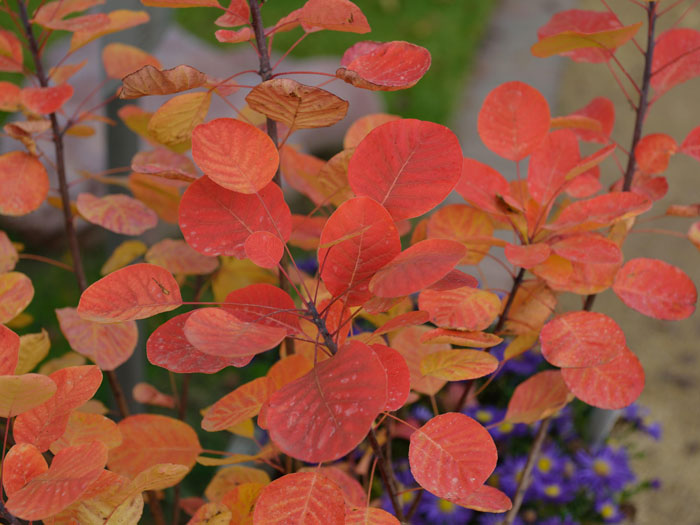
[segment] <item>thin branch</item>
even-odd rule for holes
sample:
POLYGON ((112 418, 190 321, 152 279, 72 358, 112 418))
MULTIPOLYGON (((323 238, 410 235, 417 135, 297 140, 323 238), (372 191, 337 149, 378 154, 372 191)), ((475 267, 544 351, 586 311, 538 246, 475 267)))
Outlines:
POLYGON ((375 430, 371 428, 368 438, 370 445, 374 452, 375 456, 378 460, 377 464, 386 490, 389 496, 397 518, 401 522, 405 521, 401 505, 397 497, 396 489, 393 478, 388 475, 387 468, 387 461, 382 449, 377 440, 375 430))
POLYGON ((19 259, 33 260, 42 262, 68 271, 73 273, 73 267, 64 263, 42 256, 32 254, 23 253, 19 254, 19 259))

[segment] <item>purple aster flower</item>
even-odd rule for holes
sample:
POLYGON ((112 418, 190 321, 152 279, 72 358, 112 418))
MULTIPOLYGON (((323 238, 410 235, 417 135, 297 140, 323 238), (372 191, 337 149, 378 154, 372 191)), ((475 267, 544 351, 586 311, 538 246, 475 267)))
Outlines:
POLYGON ((655 490, 659 490, 661 487, 661 480, 658 478, 654 478, 649 481, 649 485, 651 489, 655 490))
POLYGON ((505 414, 505 411, 492 406, 484 405, 474 405, 467 408, 462 412, 476 420, 484 426, 487 426, 502 420, 505 414))
MULTIPOLYGON (((515 493, 527 460, 525 456, 517 457, 506 457, 504 461, 496 467, 494 474, 497 478, 499 487, 505 493, 512 498, 515 493)), ((525 493, 524 501, 530 500, 534 493, 531 485, 525 493)))
POLYGON ((529 425, 522 423, 518 423, 516 424, 508 422, 503 422, 489 429, 488 429, 494 440, 499 440, 514 437, 521 437, 529 434, 529 425))
POLYGON ((660 423, 652 420, 650 417, 650 410, 647 408, 634 403, 624 409, 623 414, 623 418, 631 423, 636 428, 650 435, 653 439, 657 441, 661 439, 662 428, 660 423))
POLYGON ((536 372, 543 361, 542 353, 530 351, 526 351, 518 356, 509 360, 503 365, 503 373, 512 373, 521 376, 530 376, 536 372))
MULTIPOLYGON (((405 492, 397 496, 401 504, 404 515, 409 511, 416 496, 416 491, 411 491, 409 492, 405 492)), ((395 516, 394 509, 390 498, 388 494, 384 493, 381 498, 381 508, 391 514, 395 516)), ((411 523, 414 525, 423 525, 428 523, 417 512, 411 519, 411 523)), ((425 497, 427 493, 422 496, 425 497)))
POLYGON ((579 468, 576 480, 596 494, 607 494, 620 491, 629 483, 636 479, 635 475, 630 468, 628 455, 624 448, 617 449, 607 446, 595 452, 591 453, 581 450, 576 453, 575 458, 579 468))
POLYGON ((595 509, 598 514, 603 518, 606 523, 619 523, 624 517, 619 508, 612 500, 607 499, 596 502, 595 509))
POLYGON ((308 257, 308 258, 296 260, 297 267, 301 270, 310 275, 315 275, 318 270, 318 261, 316 257, 308 257))
POLYGON ((660 440, 662 436, 662 428, 660 422, 649 421, 649 418, 643 418, 641 426, 640 424, 640 429, 646 433, 656 441, 660 440))
POLYGON ((536 499, 553 503, 566 503, 572 501, 576 495, 576 491, 571 482, 563 478, 550 477, 546 478, 542 478, 534 477, 532 487, 536 499))
POLYGON ((413 487, 417 484, 411 472, 408 460, 404 459, 405 460, 398 461, 394 463, 394 473, 397 480, 403 485, 407 487, 413 487))
MULTIPOLYGON (((505 514, 481 513, 478 517, 477 523, 480 525, 500 525, 504 522, 505 518, 505 514)), ((522 518, 516 517, 513 522, 514 525, 526 525, 522 518)))
POLYGON ((562 478, 566 464, 566 459, 557 446, 553 444, 551 444, 543 448, 537 461, 533 469, 533 475, 535 479, 540 479, 545 480, 562 478))
POLYGON ((542 520, 538 520, 538 525, 578 525, 578 522, 574 521, 570 516, 562 517, 557 516, 553 516, 542 520))
POLYGON ((419 512, 426 520, 426 522, 432 525, 449 525, 467 523, 471 518, 473 514, 472 510, 462 507, 451 502, 437 497, 430 493, 426 492, 423 496, 419 506, 419 512))
POLYGON ((433 418, 433 413, 430 409, 423 405, 419 404, 415 404, 411 409, 411 415, 423 423, 424 423, 433 418))

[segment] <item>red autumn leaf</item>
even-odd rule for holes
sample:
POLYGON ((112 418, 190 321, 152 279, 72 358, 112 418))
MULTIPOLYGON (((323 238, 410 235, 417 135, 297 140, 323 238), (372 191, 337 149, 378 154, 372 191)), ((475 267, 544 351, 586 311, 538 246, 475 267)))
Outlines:
POLYGON ((2 478, 3 487, 8 497, 12 496, 19 490, 25 486, 31 479, 48 471, 48 465, 42 454, 37 448, 30 444, 21 443, 13 446, 7 453, 3 461, 2 478))
POLYGON ((126 361, 133 353, 138 341, 138 329, 135 321, 104 324, 82 319, 74 308, 55 309, 60 328, 73 350, 92 359, 103 370, 113 370, 126 361))
POLYGON ((589 367, 605 364, 621 354, 626 348, 626 341, 623 331, 613 319, 601 313, 582 311, 576 311, 561 315, 546 324, 541 331, 540 337, 542 353, 546 360, 555 366, 563 368, 589 367))
POLYGON ((44 201, 48 195, 49 183, 48 175, 42 163, 33 156, 19 151, 15 151, 0 155, 0 186, 2 190, 0 194, 0 215, 18 216, 27 214, 37 209, 44 201))
POLYGON ((228 310, 242 321, 275 327, 284 328, 290 336, 300 331, 299 319, 294 301, 288 293, 276 286, 264 283, 257 283, 235 290, 226 296, 224 303, 224 309, 228 310))
POLYGON ((174 310, 182 304, 179 286, 168 271, 156 265, 140 263, 117 270, 94 283, 83 292, 77 310, 79 315, 85 319, 100 322, 115 322, 147 318, 160 313, 174 310))
POLYGON ((173 396, 165 394, 161 392, 151 384, 143 382, 135 384, 132 390, 132 398, 138 403, 168 408, 173 409, 176 405, 175 399, 173 396))
POLYGON ((472 331, 477 331, 485 329, 493 322, 500 312, 501 308, 501 299, 492 292, 469 287, 464 287, 447 291, 436 291, 428 289, 422 291, 419 296, 419 308, 429 313, 433 323, 441 327, 472 331))
POLYGON ((681 152, 694 158, 700 162, 700 125, 689 132, 680 147, 680 152, 681 152))
POLYGON ((593 196, 596 193, 602 188, 600 181, 600 170, 598 166, 596 166, 588 171, 572 178, 565 188, 565 192, 571 197, 581 199, 593 196))
POLYGON ((198 349, 207 354, 229 358, 251 356, 271 349, 277 346, 286 336, 286 329, 279 327, 244 321, 222 308, 204 308, 193 311, 185 323, 183 331, 188 341, 198 349))
POLYGON ((0 324, 0 375, 13 375, 17 366, 20 346, 20 339, 18 335, 4 325, 0 324))
POLYGON ((490 92, 485 99, 478 116, 478 132, 486 147, 498 155, 507 159, 518 161, 530 155, 547 135, 550 127, 550 112, 548 103, 539 91, 521 82, 509 82, 501 85, 490 92))
POLYGON ((269 378, 271 393, 281 388, 285 385, 308 373, 313 367, 313 363, 300 354, 292 354, 278 361, 271 366, 267 373, 266 377, 269 378))
POLYGON ((113 232, 128 235, 139 235, 145 231, 156 226, 158 219, 156 213, 138 200, 123 194, 112 194, 100 198, 88 193, 82 193, 78 195, 76 205, 78 210, 85 220, 103 227, 113 232))
POLYGON ((232 118, 219 118, 196 127, 192 133, 192 153, 195 163, 209 178, 224 188, 244 194, 252 194, 261 190, 271 182, 279 165, 279 157, 277 149, 268 135, 253 125, 232 118))
POLYGON ((30 279, 22 273, 18 272, 7 272, 0 275, 0 323, 6 323, 13 319, 23 311, 32 300, 34 296, 34 288, 30 279))
POLYGON ((187 182, 192 182, 198 178, 198 174, 196 168, 191 160, 184 155, 172 151, 165 148, 160 148, 149 151, 137 153, 132 159, 131 164, 131 169, 136 172, 144 174, 148 174, 169 179, 180 180, 187 182))
POLYGON ((589 230, 601 228, 623 219, 633 217, 645 212, 651 207, 652 203, 647 197, 631 192, 615 192, 572 203, 564 209, 554 222, 546 227, 555 230, 589 230))
POLYGON ((62 84, 58 86, 46 87, 29 87, 22 90, 20 97, 21 102, 30 112, 38 114, 49 114, 56 113, 73 94, 73 87, 68 84, 62 84))
POLYGON ((464 244, 467 249, 467 254, 459 263, 463 265, 476 265, 483 259, 491 247, 489 241, 493 237, 494 227, 491 217, 485 212, 463 204, 450 204, 441 207, 429 218, 427 228, 427 238, 439 238, 455 240, 464 244))
MULTIPOLYGON (((541 27, 537 33, 540 40, 565 32, 573 32, 592 35, 596 33, 620 29, 622 25, 616 15, 610 12, 572 9, 555 13, 548 23, 541 27)), ((577 62, 589 62, 596 63, 605 62, 610 59, 611 53, 605 49, 597 49, 595 47, 575 49, 559 53, 577 62)))
POLYGON ((249 23, 250 19, 250 7, 246 0, 231 0, 225 13, 218 18, 215 22, 216 25, 222 27, 235 27, 249 23))
POLYGON ((571 130, 562 129, 549 133, 532 153, 528 169, 527 183, 530 196, 540 204, 547 205, 562 191, 567 175, 579 162, 580 156, 577 137, 571 130))
POLYGON ((645 378, 643 369, 638 358, 627 348, 622 354, 607 363, 595 367, 562 369, 561 374, 569 390, 578 398, 588 404, 602 409, 619 409, 628 406, 637 399, 644 387, 645 378))
POLYGON ((348 0, 308 0, 301 9, 300 18, 302 28, 307 32, 312 32, 321 29, 325 29, 336 31, 356 33, 360 34, 370 32, 370 27, 366 18, 358 6, 348 0))
POLYGON ((143 24, 149 21, 149 16, 147 12, 143 11, 135 11, 123 9, 120 9, 106 13, 109 20, 107 24, 96 27, 88 28, 84 30, 75 31, 71 39, 69 52, 71 53, 102 36, 110 34, 143 24))
POLYGON ((429 321, 429 315, 427 312, 419 311, 411 311, 399 315, 391 319, 382 325, 373 332, 374 335, 383 335, 407 326, 421 325, 429 321))
POLYGON ((13 427, 14 440, 18 443, 31 443, 43 452, 49 449, 50 445, 63 434, 69 421, 70 413, 93 397, 102 381, 102 373, 95 365, 65 367, 52 373, 49 377, 56 385, 56 391, 54 395, 40 405, 18 416, 13 427))
POLYGON ((452 270, 443 277, 443 278, 427 287, 427 289, 438 291, 443 291, 450 290, 467 286, 468 287, 478 287, 479 283, 476 278, 459 270, 452 270))
POLYGON ((539 330, 554 311, 558 300, 550 288, 540 280, 525 280, 516 293, 504 327, 504 333, 517 335, 539 330))
POLYGON ((581 129, 573 129, 580 140, 591 142, 595 142, 604 144, 608 142, 615 122, 615 108, 613 102, 609 99, 605 97, 597 97, 584 107, 571 114, 574 116, 581 116, 591 118, 599 122, 601 126, 601 131, 592 131, 581 129))
POLYGON ((700 75, 700 31, 690 28, 675 28, 663 32, 658 38, 655 43, 652 67, 651 85, 654 89, 657 97, 679 84, 700 75))
POLYGON ((343 149, 349 149, 356 148, 359 144, 366 136, 370 132, 383 124, 400 119, 400 116, 382 113, 376 113, 363 116, 353 122, 346 132, 343 141, 343 149))
POLYGON ((256 525, 271 525, 281 523, 292 523, 321 525, 322 524, 333 525, 345 523, 345 506, 343 494, 338 486, 332 481, 318 472, 298 472, 280 477, 265 487, 256 502, 253 516, 253 520, 256 525))
POLYGON ((362 304, 371 298, 372 294, 368 290, 369 281, 376 272, 401 252, 400 237, 390 214, 384 207, 369 197, 357 197, 342 204, 327 221, 321 233, 318 256, 322 280, 331 294, 338 296, 344 295, 345 302, 350 306, 362 304))
POLYGON ((244 244, 244 248, 247 258, 251 260, 254 264, 263 268, 276 268, 285 253, 285 245, 281 239, 275 234, 265 231, 257 231, 247 237, 244 244))
MULTIPOLYGON (((550 36, 540 37, 539 41, 531 47, 531 53, 537 57, 544 58, 559 54, 565 55, 592 48, 599 51, 601 58, 601 62, 609 60, 613 55, 615 50, 633 38, 643 23, 638 23, 613 29, 607 29, 591 32, 570 30, 559 32, 550 36)), ((598 61, 598 56, 593 60, 581 60, 584 61, 598 61)))
POLYGON ((121 43, 114 42, 106 45, 102 51, 102 61, 108 77, 119 80, 128 75, 147 65, 160 69, 161 65, 157 58, 156 58, 137 47, 121 43))
POLYGON ((120 99, 132 99, 150 95, 163 95, 177 93, 203 86, 209 81, 207 75, 187 65, 181 65, 165 71, 151 65, 147 65, 128 75, 122 79, 123 85, 119 94, 120 99))
POLYGON ((252 357, 236 357, 228 358, 206 354, 194 347, 186 338, 183 330, 187 319, 193 312, 189 312, 175 317, 158 327, 149 338, 146 346, 148 359, 150 363, 164 368, 175 373, 201 373, 210 374, 215 373, 228 366, 246 366, 252 357))
POLYGON ((254 196, 223 189, 207 177, 202 177, 190 185, 183 195, 179 210, 179 225, 188 244, 200 253, 210 256, 221 255, 232 255, 239 259, 245 259, 245 241, 250 234, 256 231, 266 231, 278 235, 286 242, 291 234, 291 214, 279 186, 274 183, 269 184, 254 196))
POLYGON ((178 208, 180 201, 180 188, 182 184, 179 180, 160 179, 147 174, 143 174, 134 172, 129 175, 128 180, 129 188, 135 197, 157 213, 162 220, 174 224, 178 222, 178 208))
POLYGON ((138 474, 149 467, 163 463, 172 463, 192 467, 201 451, 201 447, 195 431, 187 424, 176 419, 159 415, 147 414, 131 415, 120 421, 118 426, 123 438, 122 445, 109 451, 109 470, 133 479, 138 474))
POLYGON ((10 418, 31 410, 40 405, 53 396, 56 391, 56 385, 49 377, 38 374, 23 374, 21 375, 0 375, 0 417, 10 418))
POLYGON ((465 496, 483 484, 493 471, 496 465, 497 457, 496 447, 488 431, 474 419, 459 413, 446 413, 433 418, 410 435, 409 460, 411 472, 419 485, 440 498, 454 500, 465 496))
POLYGON ((223 29, 215 31, 215 37, 219 42, 226 43, 239 43, 251 40, 255 37, 254 33, 250 27, 245 27, 238 30, 231 30, 223 29))
POLYGON ((304 85, 292 79, 280 78, 274 78, 258 85, 246 96, 246 100, 252 109, 278 122, 285 124, 292 132, 296 130, 331 126, 344 118, 348 108, 348 102, 323 89, 304 85))
POLYGON ((325 217, 307 217, 303 215, 292 215, 292 232, 288 242, 292 246, 300 248, 304 250, 313 251, 318 249, 320 236, 327 220, 325 217))
POLYGON ((464 496, 454 500, 452 502, 463 507, 475 510, 479 512, 494 513, 502 513, 512 509, 512 502, 506 494, 499 490, 489 485, 482 485, 472 492, 464 496))
POLYGON ((94 481, 100 476, 107 460, 107 449, 105 445, 97 440, 87 444, 66 448, 56 454, 52 461, 48 471, 31 479, 28 484, 14 493, 7 501, 5 505, 8 511, 17 517, 27 520, 38 520, 47 518, 59 512, 78 499, 89 486, 94 481))
POLYGON ((267 377, 260 377, 240 386, 213 404, 207 411, 202 422, 202 428, 210 432, 222 430, 231 427, 255 416, 259 413, 261 407, 266 401, 270 394, 269 381, 267 377))
POLYGON ((621 264, 623 259, 622 253, 618 245, 609 239, 599 234, 592 232, 582 232, 566 236, 562 238, 554 238, 551 242, 551 248, 552 252, 568 260, 592 264, 621 264))
POLYGON ((404 359, 408 367, 410 376, 410 387, 417 392, 423 393, 429 395, 435 395, 446 383, 446 381, 438 378, 426 376, 421 373, 421 362, 423 358, 429 354, 451 349, 450 344, 422 344, 422 337, 431 330, 426 326, 412 326, 404 329, 391 338, 391 345, 404 359))
POLYGON ((435 283, 447 275, 462 258, 466 252, 466 248, 459 242, 444 239, 428 239, 417 243, 403 251, 376 273, 370 281, 369 288, 371 292, 378 296, 387 298, 409 295, 435 283))
POLYGON ((272 441, 285 453, 299 459, 312 462, 332 461, 348 453, 362 441, 368 432, 374 419, 387 404, 387 376, 379 357, 366 345, 357 341, 353 341, 342 347, 336 355, 318 364, 308 374, 285 386, 272 395, 269 401, 266 420, 272 441))
POLYGON ((73 411, 70 415, 66 429, 59 439, 53 442, 50 447, 51 452, 55 454, 64 449, 70 447, 89 443, 93 441, 100 441, 109 449, 116 447, 122 442, 122 438, 115 422, 108 418, 102 415, 77 411, 73 411))
POLYGON ((489 348, 497 345, 501 343, 503 339, 491 333, 476 331, 453 330, 441 328, 435 328, 423 334, 420 339, 422 343, 430 344, 441 343, 446 343, 457 346, 480 348, 489 348))
POLYGON ((645 173, 653 175, 662 173, 667 169, 671 156, 675 154, 679 148, 674 138, 664 133, 654 133, 642 137, 635 148, 635 159, 640 170, 645 173))
POLYGON ((428 50, 420 46, 405 41, 382 42, 358 42, 346 51, 341 60, 341 67, 337 69, 336 76, 348 83, 360 88, 371 90, 391 91, 410 88, 418 82, 428 70, 431 64, 431 56, 428 50))
POLYGON ((458 138, 447 128, 437 124, 411 119, 402 119, 384 124, 371 131, 357 147, 348 166, 348 180, 353 191, 358 195, 365 195, 373 198, 387 209, 395 221, 422 215, 443 201, 459 180, 462 166, 462 154, 458 138))
POLYGON ((316 472, 334 482, 343 493, 346 507, 346 513, 351 509, 355 507, 363 507, 366 503, 366 492, 362 485, 353 477, 340 467, 334 466, 320 466, 316 467, 305 467, 299 470, 299 472, 316 472))
POLYGON ((10 272, 13 270, 19 258, 19 256, 15 247, 10 240, 6 233, 0 230, 0 274, 10 272))
POLYGON ((410 372, 405 360, 401 354, 392 348, 379 344, 372 344, 370 346, 380 360, 385 370, 387 378, 387 401, 384 410, 391 411, 397 410, 405 404, 409 394, 410 388, 410 372))
POLYGON ((151 246, 144 257, 148 263, 157 265, 163 267, 171 273, 177 275, 204 275, 209 274, 216 270, 219 264, 217 258, 203 255, 193 249, 182 240, 168 239, 164 239, 151 246))
POLYGON ((672 320, 682 320, 693 314, 697 300, 697 290, 691 279, 680 269, 661 260, 646 258, 637 258, 628 261, 616 275, 613 290, 620 299, 628 306, 643 314, 657 319, 672 320))
POLYGON ((569 402, 570 396, 569 391, 562 377, 562 372, 555 370, 545 370, 532 376, 517 386, 510 399, 504 421, 511 423, 525 423, 530 424, 555 414, 569 402))
POLYGON ((434 377, 448 381, 458 381, 475 379, 492 373, 498 368, 499 362, 495 357, 483 351, 462 349, 454 349, 430 353, 421 360, 420 371, 425 376, 434 377))
POLYGON ((545 262, 530 269, 532 273, 544 280, 551 289, 559 291, 566 291, 582 295, 597 294, 612 286, 616 274, 621 263, 599 263, 595 261, 582 262, 566 259, 556 254, 552 254, 545 262))
POLYGON ((363 507, 359 508, 354 508, 346 512, 344 525, 400 525, 400 524, 396 517, 382 509, 371 507, 363 507))
POLYGON ((509 262, 516 266, 524 268, 530 268, 544 262, 549 256, 551 252, 549 245, 542 243, 538 243, 526 245, 515 245, 508 243, 505 247, 505 255, 509 262))
POLYGON ((0 71, 7 72, 23 72, 23 49, 22 44, 16 36, 11 31, 5 30, 0 30, 0 71))

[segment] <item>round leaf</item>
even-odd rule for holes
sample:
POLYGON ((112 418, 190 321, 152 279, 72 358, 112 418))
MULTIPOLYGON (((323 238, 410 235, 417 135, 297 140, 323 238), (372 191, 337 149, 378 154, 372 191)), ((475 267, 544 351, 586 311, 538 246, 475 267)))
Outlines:
POLYGON ((216 270, 219 264, 216 258, 203 255, 192 248, 182 240, 164 239, 152 246, 146 253, 144 258, 149 263, 158 265, 163 267, 173 274, 178 275, 204 275, 209 274, 216 270))
POLYGON ((244 249, 247 257, 255 264, 263 268, 276 268, 283 256, 285 251, 285 246, 278 236, 266 231, 257 231, 248 236, 244 244, 244 249))
POLYGON ((510 399, 504 420, 511 423, 525 423, 530 424, 555 414, 568 403, 570 396, 569 391, 562 377, 562 373, 557 370, 545 370, 534 375, 518 385, 510 399))
POLYGON ((33 156, 23 152, 16 151, 0 155, 0 186, 2 190, 0 194, 0 215, 19 216, 27 214, 37 209, 44 201, 48 195, 49 183, 48 175, 42 163, 33 156))
POLYGON ((0 375, 0 416, 7 418, 13 417, 28 411, 42 404, 56 392, 56 384, 49 377, 38 374, 25 374, 17 376, 9 375, 0 375))
POLYGON ((82 193, 78 195, 76 206, 79 212, 89 222, 96 224, 116 233, 128 235, 138 235, 156 226, 158 219, 156 213, 138 200, 123 194, 113 194, 100 198, 88 193, 82 193))
POLYGON ((423 375, 434 377, 448 381, 470 380, 485 376, 495 371, 498 367, 499 362, 495 357, 483 351, 458 349, 460 350, 447 350, 430 353, 421 360, 420 369, 423 375))
POLYGON ((493 322, 500 312, 501 308, 501 300, 496 294, 487 291, 469 287, 464 287, 445 291, 438 291, 427 289, 422 291, 419 296, 419 309, 429 312, 432 322, 441 327, 454 328, 462 330, 475 331, 484 330, 493 322))

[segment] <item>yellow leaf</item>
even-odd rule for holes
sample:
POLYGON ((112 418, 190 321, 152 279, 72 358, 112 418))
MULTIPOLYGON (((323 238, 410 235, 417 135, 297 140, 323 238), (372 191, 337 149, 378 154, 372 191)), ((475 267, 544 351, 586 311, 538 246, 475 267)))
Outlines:
POLYGON ((195 92, 176 96, 169 100, 154 113, 148 125, 148 131, 151 137, 159 143, 171 147, 190 142, 193 129, 204 121, 211 101, 211 92, 195 92))
POLYGON ((277 284, 277 277, 269 271, 261 268, 256 265, 249 260, 239 260, 233 257, 222 256, 221 258, 221 266, 217 273, 213 277, 212 285, 215 301, 222 303, 230 292, 254 283, 260 283, 277 284))
POLYGON ((185 465, 169 463, 160 463, 152 466, 139 473, 131 482, 127 490, 130 495, 137 494, 145 491, 154 490, 162 490, 178 484, 186 475, 190 469, 185 465))
POLYGON ((47 330, 42 329, 41 333, 27 334, 20 337, 20 345, 18 361, 17 365, 15 369, 15 374, 19 375, 27 373, 34 369, 48 354, 50 347, 50 341, 47 330))
POLYGON ((78 124, 70 127, 66 132, 66 134, 77 137, 89 137, 94 135, 95 131, 93 127, 86 125, 82 125, 78 124))
POLYGON ((150 18, 148 14, 144 11, 121 10, 117 10, 106 14, 109 18, 109 23, 93 31, 75 31, 72 37, 69 52, 73 52, 83 46, 102 36, 130 28, 148 22, 150 18))
POLYGON ((117 247, 104 264, 99 272, 102 276, 106 275, 129 264, 136 259, 146 253, 148 248, 144 243, 138 240, 128 240, 123 242, 117 247))
POLYGON ((230 490, 236 486, 245 483, 259 483, 265 485, 270 484, 270 477, 264 470, 243 466, 233 466, 218 470, 205 490, 205 496, 208 500, 218 502, 230 490))
POLYGON ((54 372, 61 369, 74 366, 79 366, 84 365, 88 360, 83 356, 74 352, 68 352, 59 357, 49 360, 40 367, 39 373, 45 375, 49 375, 54 372))
POLYGON ((468 380, 485 376, 496 370, 499 362, 495 357, 483 351, 477 350, 446 350, 430 353, 422 358, 420 364, 420 372, 424 375, 448 381, 468 380))
POLYGON ((532 331, 530 332, 523 333, 514 338, 507 346, 504 353, 504 360, 512 359, 522 354, 531 348, 536 343, 539 336, 539 331, 532 331))
POLYGON ((24 328, 28 326, 34 322, 34 318, 30 313, 22 312, 6 323, 5 323, 7 327, 14 330, 18 330, 24 328))
POLYGON ((541 39, 531 47, 532 54, 537 57, 543 58, 583 48, 598 48, 605 49, 611 52, 633 38, 636 33, 642 25, 642 21, 635 24, 619 28, 591 33, 586 33, 571 31, 566 31, 541 39))
POLYGON ((233 434, 251 439, 253 439, 254 435, 255 428, 252 419, 248 419, 226 429, 233 434))

